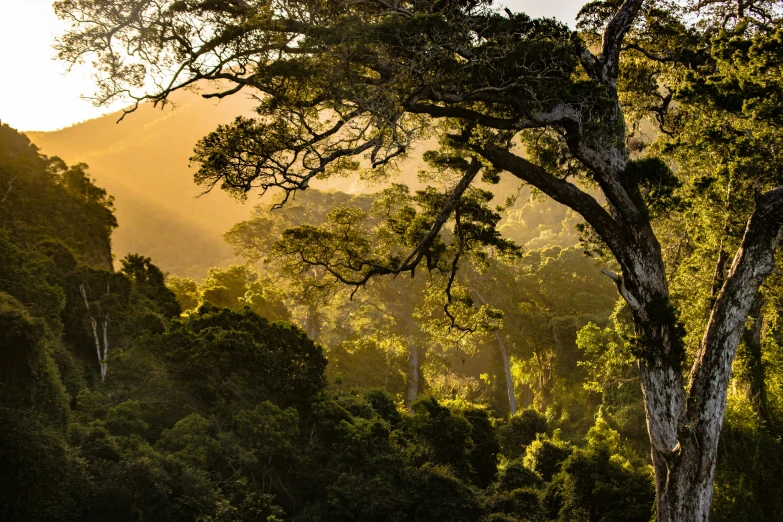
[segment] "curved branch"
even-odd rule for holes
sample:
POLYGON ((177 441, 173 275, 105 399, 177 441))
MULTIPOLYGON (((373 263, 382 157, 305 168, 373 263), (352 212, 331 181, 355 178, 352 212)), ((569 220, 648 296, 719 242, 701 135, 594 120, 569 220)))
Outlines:
POLYGON ((578 122, 579 114, 575 109, 565 104, 561 104, 548 112, 535 114, 528 118, 499 118, 461 107, 442 106, 424 103, 416 103, 405 108, 407 112, 418 114, 425 114, 435 118, 457 118, 473 122, 483 126, 499 130, 519 130, 541 128, 562 122, 578 122))
POLYGON ((638 52, 650 60, 660 63, 668 63, 681 64, 690 69, 695 70, 699 67, 707 63, 710 59, 710 53, 703 49, 696 50, 696 51, 685 49, 681 52, 677 53, 670 50, 662 50, 658 53, 653 52, 646 49, 636 43, 628 43, 623 46, 623 50, 633 50, 638 52))
POLYGON ((615 255, 619 258, 623 257, 622 252, 624 245, 621 229, 617 223, 606 210, 594 198, 571 183, 550 174, 542 168, 523 158, 492 144, 481 147, 473 145, 474 150, 492 163, 496 167, 507 171, 522 180, 534 186, 556 201, 569 207, 581 215, 596 231, 615 255))

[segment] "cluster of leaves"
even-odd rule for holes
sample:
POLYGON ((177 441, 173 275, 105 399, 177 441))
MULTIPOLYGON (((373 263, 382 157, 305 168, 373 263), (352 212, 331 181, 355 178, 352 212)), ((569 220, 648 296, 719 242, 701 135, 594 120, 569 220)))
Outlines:
POLYGON ((166 286, 174 293, 182 308, 187 313, 195 311, 200 305, 207 304, 240 312, 246 307, 259 315, 274 320, 290 320, 291 313, 284 300, 285 296, 268 277, 260 273, 250 265, 233 265, 226 268, 213 268, 209 270, 206 279, 200 284, 191 278, 172 276, 166 279, 166 286))

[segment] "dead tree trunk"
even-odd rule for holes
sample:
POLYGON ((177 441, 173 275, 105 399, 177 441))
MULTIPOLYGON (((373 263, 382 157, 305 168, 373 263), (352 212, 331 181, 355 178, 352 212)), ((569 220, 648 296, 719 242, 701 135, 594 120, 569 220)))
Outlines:
MULTIPOLYGON (((97 357, 100 367, 101 381, 104 382, 108 371, 108 351, 109 347, 108 338, 108 331, 109 313, 101 320, 96 319, 92 313, 86 291, 83 282, 79 287, 82 296, 84 300, 85 306, 91 322, 93 336, 96 347, 97 357), (102 332, 102 335, 99 335, 99 328, 102 332)), ((109 288, 107 284, 106 294, 109 295, 109 288)))

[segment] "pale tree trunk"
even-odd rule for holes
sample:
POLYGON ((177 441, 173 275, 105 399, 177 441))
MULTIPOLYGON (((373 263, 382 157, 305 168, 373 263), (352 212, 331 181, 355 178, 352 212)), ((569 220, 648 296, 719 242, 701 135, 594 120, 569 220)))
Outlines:
POLYGON ((311 307, 309 307, 306 314, 304 322, 304 330, 307 336, 310 340, 315 341, 319 333, 320 327, 317 312, 311 307))
POLYGON ((420 368, 420 349, 414 341, 409 344, 409 372, 407 384, 407 402, 409 408, 416 400, 419 392, 420 368))
MULTIPOLYGON (((85 304, 91 323, 94 341, 96 346, 97 358, 100 366, 101 382, 104 382, 108 371, 108 351, 109 347, 108 338, 108 330, 109 314, 100 322, 100 328, 102 331, 102 337, 99 333, 99 321, 92 315, 87 295, 84 284, 80 284, 79 288, 85 304)), ((109 293, 109 288, 107 284, 107 296, 109 293)))
POLYGON ((507 352, 505 343, 500 333, 496 331, 495 334, 498 344, 504 368, 509 406, 510 415, 515 415, 517 411, 517 407, 512 376, 511 374, 509 357, 507 352))
MULTIPOLYGON (((508 171, 580 213, 601 237, 622 268, 622 276, 605 271, 616 283, 621 294, 632 310, 639 340, 640 380, 643 390, 656 484, 658 522, 708 522, 713 489, 714 470, 720 432, 725 412, 727 391, 736 349, 755 294, 774 268, 774 253, 779 242, 783 223, 783 187, 771 190, 757 199, 756 208, 748 223, 743 241, 713 306, 706 332, 692 369, 687 394, 683 376, 684 351, 675 313, 670 302, 665 269, 660 246, 652 228, 644 199, 625 173, 629 158, 627 150, 620 148, 612 150, 602 149, 602 142, 597 141, 593 149, 577 141, 573 149, 591 168, 607 199, 608 212, 593 198, 573 185, 548 175, 541 167, 491 144, 479 150, 494 166, 508 171)), ((596 76, 604 73, 606 63, 588 55, 587 67, 597 67, 596 76)), ((614 121, 618 130, 614 143, 624 144, 621 120, 608 115, 606 121, 614 121)), ((615 20, 628 18, 626 6, 641 4, 641 0, 626 0, 615 20)), ((622 41, 611 35, 604 42, 622 41)), ((623 115, 618 104, 617 115, 623 115)))
MULTIPOLYGON (((552 364, 551 357, 542 354, 538 351, 534 351, 533 358, 538 369, 537 378, 538 403, 534 405, 539 411, 544 412, 553 401, 552 392, 552 364)), ((534 403, 536 402, 534 396, 534 403)))
POLYGON ((627 277, 633 284, 618 280, 620 290, 632 308, 645 355, 640 362, 640 374, 646 409, 656 481, 658 522, 708 522, 710 513, 719 440, 726 407, 726 401, 733 361, 747 319, 761 284, 774 268, 774 255, 783 231, 783 186, 767 193, 758 200, 756 210, 748 223, 743 241, 714 305, 700 348, 691 371, 687 393, 680 364, 683 355, 673 318, 668 311, 668 294, 664 279, 654 277, 657 260, 650 255, 638 265, 647 267, 646 271, 635 270, 627 277))
MULTIPOLYGON (((314 342, 315 342, 320 332, 320 322, 318 312, 314 305, 308 305, 304 322, 304 330, 308 338, 314 342)), ((311 272, 314 277, 320 279, 322 276, 315 267, 311 267, 311 272)))
MULTIPOLYGON (((495 335, 498 345, 504 369, 505 378, 510 415, 514 415, 517 411, 517 406, 513 380, 512 377, 510 367, 510 361, 504 340, 498 331, 495 331, 495 335)), ((474 288, 473 291, 480 302, 484 305, 488 305, 487 302, 478 290, 474 288)))

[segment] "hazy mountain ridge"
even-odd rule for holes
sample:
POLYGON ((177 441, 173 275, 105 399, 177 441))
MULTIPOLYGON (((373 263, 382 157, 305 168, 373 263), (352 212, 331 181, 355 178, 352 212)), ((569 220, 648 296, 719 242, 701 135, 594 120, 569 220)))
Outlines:
POLYGON ((228 264, 234 259, 231 249, 221 240, 221 234, 235 223, 247 217, 251 206, 241 204, 219 191, 198 198, 202 191, 193 181, 193 171, 187 163, 197 139, 249 109, 253 106, 247 99, 238 98, 216 103, 204 100, 193 93, 178 97, 173 106, 162 110, 146 105, 117 124, 120 113, 115 113, 54 132, 32 132, 27 135, 45 154, 61 156, 68 164, 84 162, 90 166, 89 174, 115 198, 116 213, 120 226, 113 236, 115 257, 119 259, 128 253, 142 252, 153 257, 165 271, 180 275, 203 276, 208 266, 228 264))

